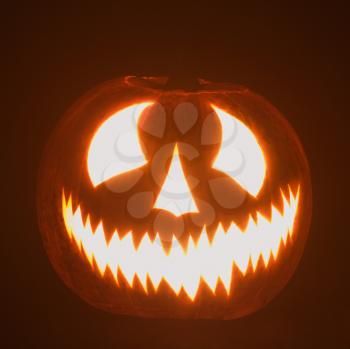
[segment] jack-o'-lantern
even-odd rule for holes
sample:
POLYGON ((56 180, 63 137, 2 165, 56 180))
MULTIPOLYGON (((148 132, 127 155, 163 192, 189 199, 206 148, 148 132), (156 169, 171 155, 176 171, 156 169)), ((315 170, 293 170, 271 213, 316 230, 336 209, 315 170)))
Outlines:
POLYGON ((198 80, 198 86, 189 89, 171 86, 165 78, 146 78, 126 77, 108 82, 94 89, 77 102, 62 119, 48 143, 39 174, 37 199, 39 222, 47 252, 55 269, 64 282, 82 298, 96 307, 116 313, 150 317, 203 318, 236 318, 252 312, 265 305, 281 290, 293 273, 303 252, 311 216, 311 188, 308 164, 296 134, 277 110, 263 98, 240 86, 198 80))

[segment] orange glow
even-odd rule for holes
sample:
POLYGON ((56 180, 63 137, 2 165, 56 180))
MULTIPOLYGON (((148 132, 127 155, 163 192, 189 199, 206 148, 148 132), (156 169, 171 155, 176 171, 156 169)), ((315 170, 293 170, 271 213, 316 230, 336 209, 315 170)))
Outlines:
POLYGON ((288 237, 293 235, 293 227, 297 213, 299 200, 299 188, 295 196, 289 188, 290 199, 288 201, 282 190, 283 206, 280 212, 274 205, 271 205, 271 218, 267 219, 261 213, 257 212, 257 221, 250 217, 246 227, 243 231, 233 222, 226 232, 220 224, 211 243, 209 242, 205 226, 196 244, 190 236, 186 250, 177 243, 174 235, 171 249, 166 252, 163 247, 158 233, 153 241, 146 232, 137 248, 135 248, 131 231, 121 239, 116 230, 108 244, 106 240, 102 220, 93 232, 88 216, 84 225, 80 206, 73 212, 71 195, 67 201, 63 192, 62 199, 62 208, 67 234, 86 255, 91 265, 95 261, 102 276, 108 267, 113 274, 118 285, 118 279, 117 274, 119 269, 131 287, 133 287, 134 277, 138 278, 147 294, 147 277, 151 281, 156 291, 162 278, 178 296, 182 288, 193 302, 195 298, 202 278, 214 294, 220 279, 229 295, 230 291, 233 266, 235 264, 244 276, 247 272, 250 261, 255 271, 260 255, 264 259, 265 268, 277 258, 280 246, 286 243, 288 237))

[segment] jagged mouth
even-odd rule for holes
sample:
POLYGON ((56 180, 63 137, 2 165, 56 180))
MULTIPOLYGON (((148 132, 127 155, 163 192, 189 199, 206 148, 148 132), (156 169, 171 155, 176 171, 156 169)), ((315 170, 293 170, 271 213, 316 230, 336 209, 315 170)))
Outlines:
POLYGON ((209 240, 205 226, 195 242, 190 234, 186 247, 179 243, 174 234, 170 248, 165 249, 158 233, 153 238, 146 232, 139 244, 135 247, 132 230, 120 238, 117 228, 107 243, 102 219, 94 230, 90 221, 89 213, 84 220, 79 203, 73 212, 72 198, 71 194, 67 199, 63 190, 62 199, 62 212, 67 235, 78 246, 83 258, 84 254, 92 268, 96 264, 102 277, 108 268, 114 277, 115 285, 120 288, 119 276, 120 272, 132 289, 135 285, 136 279, 140 282, 145 293, 148 293, 150 282, 156 292, 164 281, 175 294, 179 295, 182 289, 193 302, 203 281, 215 295, 218 285, 221 283, 229 296, 234 281, 232 277, 234 265, 245 276, 250 265, 255 274, 259 259, 262 259, 266 268, 277 261, 279 252, 293 235, 293 229, 299 207, 300 185, 294 194, 289 186, 287 195, 280 189, 283 205, 279 209, 271 202, 271 216, 267 218, 257 210, 255 218, 250 214, 246 227, 242 229, 233 222, 226 230, 219 224, 213 238, 209 240))

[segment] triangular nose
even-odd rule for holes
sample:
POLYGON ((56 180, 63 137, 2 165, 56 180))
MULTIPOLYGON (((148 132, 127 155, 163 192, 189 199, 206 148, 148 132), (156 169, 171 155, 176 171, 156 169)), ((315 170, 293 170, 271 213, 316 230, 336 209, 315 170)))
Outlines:
POLYGON ((187 213, 194 212, 198 212, 198 209, 192 195, 183 170, 179 156, 178 147, 176 143, 174 150, 169 170, 158 197, 154 206, 154 208, 162 209, 170 212, 176 216, 180 216, 187 213))

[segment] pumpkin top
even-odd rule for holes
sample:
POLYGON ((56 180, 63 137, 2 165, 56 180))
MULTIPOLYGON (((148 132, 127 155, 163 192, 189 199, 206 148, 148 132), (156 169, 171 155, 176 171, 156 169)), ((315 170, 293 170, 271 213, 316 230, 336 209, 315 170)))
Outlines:
POLYGON ((204 79, 187 76, 165 77, 166 76, 150 77, 144 76, 140 77, 136 76, 127 76, 123 79, 125 83, 130 86, 144 88, 150 90, 157 91, 161 90, 163 93, 176 94, 176 93, 183 94, 199 94, 221 90, 222 91, 230 91, 234 90, 239 93, 247 91, 247 88, 242 86, 230 83, 215 83, 204 79))

